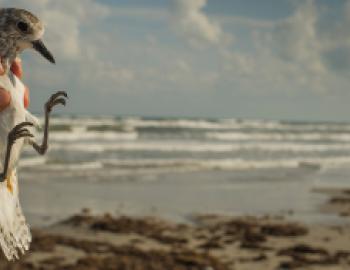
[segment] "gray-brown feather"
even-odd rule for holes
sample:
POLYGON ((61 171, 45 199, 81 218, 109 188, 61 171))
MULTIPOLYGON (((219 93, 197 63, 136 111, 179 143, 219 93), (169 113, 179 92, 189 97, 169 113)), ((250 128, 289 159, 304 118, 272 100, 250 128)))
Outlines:
POLYGON ((0 8, 0 57, 6 60, 2 60, 2 63, 8 64, 10 66, 20 51, 19 41, 29 40, 39 32, 43 30, 43 25, 41 21, 34 15, 28 11, 23 9, 11 8, 0 8), (20 31, 17 26, 19 22, 23 22, 27 23, 29 27, 28 27, 27 31, 23 32, 20 31))

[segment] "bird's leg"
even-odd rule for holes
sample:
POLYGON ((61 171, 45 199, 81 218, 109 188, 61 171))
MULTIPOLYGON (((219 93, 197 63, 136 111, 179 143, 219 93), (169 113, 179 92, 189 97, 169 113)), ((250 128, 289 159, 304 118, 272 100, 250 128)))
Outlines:
POLYGON ((11 155, 11 151, 12 147, 16 141, 17 140, 21 138, 30 137, 34 137, 26 127, 34 126, 33 125, 33 123, 29 122, 24 122, 17 125, 9 132, 8 137, 7 146, 4 164, 3 171, 0 175, 0 182, 4 182, 5 181, 7 176, 9 163, 11 155))
POLYGON ((49 127, 49 124, 50 114, 54 106, 55 106, 59 104, 66 106, 66 98, 68 98, 67 92, 63 91, 59 91, 51 96, 49 100, 46 103, 44 107, 45 111, 45 115, 44 134, 43 140, 41 144, 42 145, 40 145, 33 141, 31 143, 33 147, 40 155, 44 155, 47 151, 48 147, 49 127))

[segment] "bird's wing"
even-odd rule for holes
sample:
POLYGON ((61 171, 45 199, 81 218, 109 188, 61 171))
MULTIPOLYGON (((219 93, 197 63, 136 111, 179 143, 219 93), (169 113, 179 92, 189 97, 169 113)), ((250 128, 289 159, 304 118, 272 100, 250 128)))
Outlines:
POLYGON ((30 243, 32 239, 29 228, 25 220, 20 204, 18 194, 18 186, 17 175, 16 171, 12 171, 11 178, 4 182, 0 183, 0 205, 1 203, 0 212, 0 245, 7 259, 10 260, 18 259, 20 255, 25 253, 29 248, 30 243))

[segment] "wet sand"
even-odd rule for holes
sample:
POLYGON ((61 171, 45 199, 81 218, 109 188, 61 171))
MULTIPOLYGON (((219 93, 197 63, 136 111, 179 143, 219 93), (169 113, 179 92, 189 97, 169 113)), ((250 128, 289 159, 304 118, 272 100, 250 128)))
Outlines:
POLYGON ((330 213, 321 213, 318 208, 322 204, 328 201, 328 194, 313 192, 315 172, 301 172, 293 170, 263 170, 258 172, 226 172, 220 171, 181 173, 171 173, 143 176, 142 180, 137 176, 129 176, 106 179, 90 179, 87 172, 81 171, 81 176, 75 178, 34 173, 27 171, 21 172, 21 200, 28 222, 33 226, 50 225, 78 213, 84 208, 89 208, 96 214, 110 213, 114 215, 156 216, 174 222, 186 222, 188 216, 195 214, 215 214, 240 216, 249 215, 283 215, 287 213, 292 213, 289 217, 297 221, 309 223, 325 223, 334 224, 342 221, 338 216, 330 213))

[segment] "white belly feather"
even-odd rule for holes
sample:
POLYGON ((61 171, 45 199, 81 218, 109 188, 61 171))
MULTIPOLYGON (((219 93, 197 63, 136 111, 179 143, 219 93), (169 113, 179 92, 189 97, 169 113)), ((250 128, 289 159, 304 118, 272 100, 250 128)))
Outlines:
MULTIPOLYGON (((15 259, 19 257, 19 252, 23 254, 29 247, 31 241, 31 237, 29 229, 26 223, 19 203, 18 192, 18 185, 16 167, 23 145, 24 139, 19 139, 13 146, 11 153, 11 158, 9 164, 9 175, 8 175, 12 185, 12 190, 8 187, 8 183, 6 181, 0 183, 0 244, 6 257, 10 260, 15 259)), ((0 86, 8 91, 11 95, 11 103, 4 111, 0 112, 0 170, 3 170, 7 144, 7 137, 9 132, 18 124, 25 121, 26 117, 26 110, 24 107, 24 95, 25 89, 23 83, 14 76, 15 86, 12 83, 8 76, 0 76, 0 86)))

